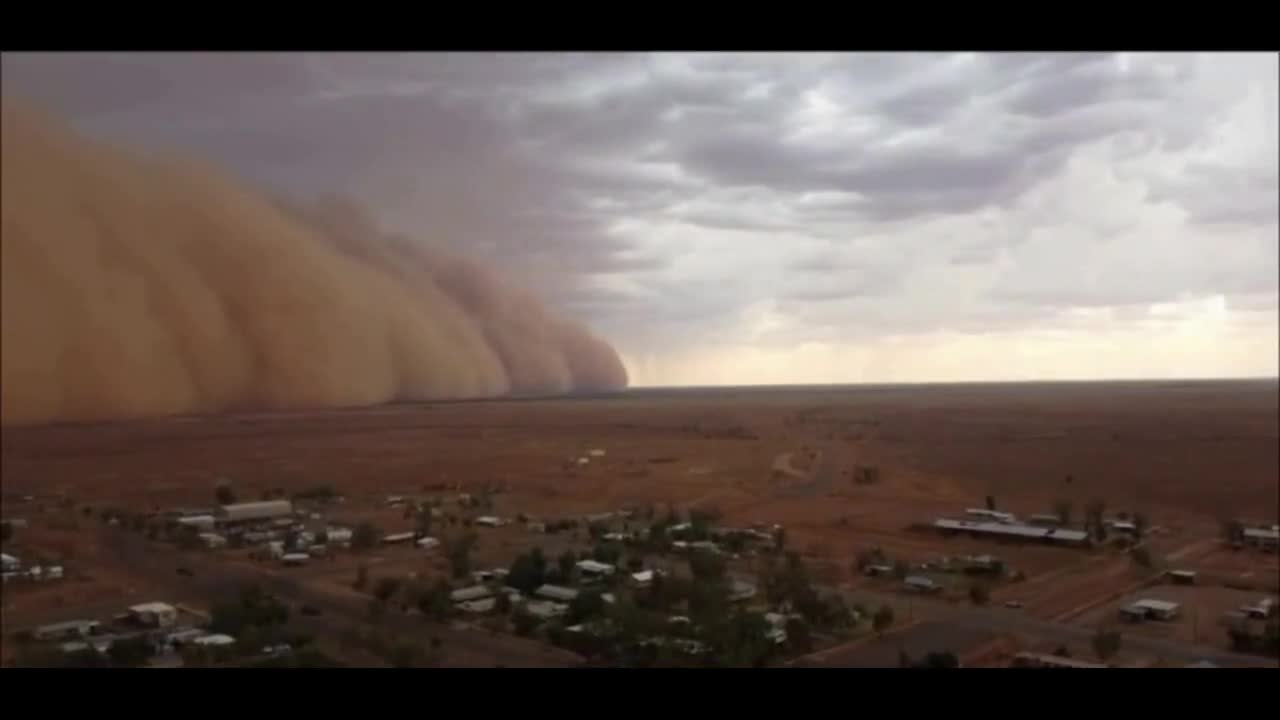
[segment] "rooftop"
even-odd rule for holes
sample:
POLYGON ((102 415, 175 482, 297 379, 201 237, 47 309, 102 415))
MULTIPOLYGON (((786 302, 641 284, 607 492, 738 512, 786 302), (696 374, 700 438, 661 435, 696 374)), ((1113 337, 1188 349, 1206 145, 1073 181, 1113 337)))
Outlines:
POLYGON ((616 568, 613 564, 604 563, 589 559, 576 562, 576 567, 580 570, 591 573, 606 574, 610 574, 614 572, 616 568))
POLYGON ((934 521, 934 526, 941 529, 1005 535, 1032 538, 1054 539, 1072 542, 1084 541, 1089 535, 1083 531, 1039 526, 1034 526, 1012 523, 986 522, 940 518, 934 521))
POLYGON ((131 606, 128 608, 130 612, 138 614, 153 613, 159 614, 164 613, 176 613, 176 608, 169 604, 161 602, 148 602, 131 606))
POLYGON ((493 596, 493 591, 488 587, 481 585, 478 585, 451 591, 450 600, 456 603, 472 601, 493 596))
POLYGON ((1170 612, 1175 611, 1180 607, 1178 603, 1171 602, 1154 599, 1143 599, 1129 605, 1132 607, 1158 612, 1170 612))
POLYGON ((560 601, 570 601, 574 599, 579 595, 578 590, 557 585, 544 584, 536 589, 535 594, 537 596, 560 601))

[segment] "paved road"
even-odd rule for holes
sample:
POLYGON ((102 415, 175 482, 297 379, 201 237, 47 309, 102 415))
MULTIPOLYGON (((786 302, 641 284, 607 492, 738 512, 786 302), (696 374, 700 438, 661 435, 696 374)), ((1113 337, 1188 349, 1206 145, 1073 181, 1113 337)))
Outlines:
MULTIPOLYGON (((207 601, 233 597, 246 585, 257 584, 265 591, 295 606, 307 604, 322 610, 323 616, 309 617, 294 613, 298 623, 319 634, 339 637, 343 630, 368 623, 369 597, 352 591, 321 589, 303 582, 283 572, 217 559, 214 555, 182 552, 166 544, 151 542, 127 531, 104 529, 102 542, 135 572, 148 578, 161 588, 173 588, 186 597, 196 591, 207 601), (176 574, 177 567, 187 567, 194 573, 188 577, 176 574)), ((446 665, 491 667, 500 664, 516 667, 574 666, 582 661, 577 656, 539 642, 509 635, 494 635, 485 630, 423 622, 422 616, 407 616, 388 610, 380 625, 402 638, 425 640, 430 636, 439 637, 443 643, 446 665)))

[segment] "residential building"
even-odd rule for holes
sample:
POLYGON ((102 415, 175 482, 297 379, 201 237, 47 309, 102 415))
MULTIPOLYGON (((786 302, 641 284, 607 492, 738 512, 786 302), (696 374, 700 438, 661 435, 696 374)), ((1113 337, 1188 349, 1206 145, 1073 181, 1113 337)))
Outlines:
POLYGON ((563 616, 568 612, 568 605, 563 603, 548 601, 529 601, 523 605, 524 612, 536 618, 543 620, 547 620, 563 616))
POLYGON ((918 576, 909 576, 905 578, 904 583, 905 588, 912 591, 929 593, 934 592, 940 589, 938 585, 929 577, 916 575, 918 576))
POLYGON ((292 502, 288 500, 272 500, 266 501, 241 503, 222 506, 215 511, 215 518, 222 523, 242 523, 291 518, 294 511, 292 502))
POLYGON ((491 598, 494 594, 493 590, 486 586, 482 585, 476 585, 456 590, 450 593, 450 600, 455 603, 470 602, 487 598, 491 598))
POLYGON ((941 518, 934 521, 934 527, 945 534, 952 534, 960 532, 968 533, 975 537, 994 537, 1019 538, 1031 541, 1039 541, 1052 544, 1083 546, 1088 543, 1088 532, 1052 527, 1035 526, 1016 523, 974 521, 941 518))
POLYGON ((130 615, 134 621, 146 626, 163 628, 172 626, 177 621, 178 613, 176 608, 170 604, 159 602, 149 602, 132 606, 128 608, 130 615))
POLYGON ((1175 619, 1178 615, 1180 606, 1176 603, 1153 599, 1143 599, 1122 608, 1120 612, 1123 619, 1138 622, 1148 619, 1167 621, 1175 619))
POLYGON ((40 640, 45 640, 88 636, 97 633, 100 627, 100 623, 93 620, 71 620, 37 627, 33 632, 33 638, 40 640))
POLYGON ((617 568, 612 564, 604 563, 589 559, 577 561, 575 566, 586 580, 598 580, 613 575, 617 568))
POLYGON ((556 585, 544 584, 536 589, 534 593, 537 597, 560 602, 570 602, 578 596, 579 591, 575 589, 556 585))

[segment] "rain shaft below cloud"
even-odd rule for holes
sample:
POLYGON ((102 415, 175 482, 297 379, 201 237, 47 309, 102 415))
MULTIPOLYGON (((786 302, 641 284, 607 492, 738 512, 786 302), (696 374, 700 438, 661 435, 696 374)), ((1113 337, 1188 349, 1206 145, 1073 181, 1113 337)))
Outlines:
POLYGON ((2 206, 0 407, 4 424, 121 418, 239 410, 358 406, 405 400, 449 399, 608 390, 626 387, 626 372, 613 348, 579 325, 556 317, 526 293, 506 285, 492 269, 420 242, 381 233, 357 208, 337 202, 287 206, 186 160, 132 154, 78 136, 44 115, 6 100, 3 112, 2 206))

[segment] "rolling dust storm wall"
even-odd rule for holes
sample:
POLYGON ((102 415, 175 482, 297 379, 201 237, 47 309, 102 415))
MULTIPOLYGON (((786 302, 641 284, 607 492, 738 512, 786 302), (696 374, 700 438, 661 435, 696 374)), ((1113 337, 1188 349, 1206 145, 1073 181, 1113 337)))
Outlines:
POLYGON ((77 135, 45 114, 7 99, 3 105, 0 253, 0 407, 4 424, 141 417, 179 413, 372 405, 391 401, 491 397, 511 393, 559 393, 624 388, 627 374, 613 348, 580 325, 555 316, 528 294, 505 284, 490 267, 381 231, 355 207, 337 201, 291 206, 249 189, 194 162, 127 152, 77 135))

